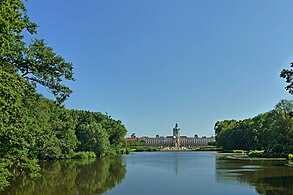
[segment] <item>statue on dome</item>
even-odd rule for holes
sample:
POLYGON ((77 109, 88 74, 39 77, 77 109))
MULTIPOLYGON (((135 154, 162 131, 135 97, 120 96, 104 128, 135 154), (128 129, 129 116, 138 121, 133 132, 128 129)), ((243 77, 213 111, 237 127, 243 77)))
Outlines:
POLYGON ((180 128, 179 128, 177 123, 176 123, 174 128, 173 129, 173 136, 175 144, 175 147, 180 147, 180 128))

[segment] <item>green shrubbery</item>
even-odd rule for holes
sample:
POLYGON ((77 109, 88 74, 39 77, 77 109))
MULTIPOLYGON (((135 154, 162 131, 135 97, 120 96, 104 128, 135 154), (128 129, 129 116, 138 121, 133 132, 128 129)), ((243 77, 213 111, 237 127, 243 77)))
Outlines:
POLYGON ((123 148, 119 150, 118 149, 117 154, 128 154, 132 151, 131 150, 130 148, 123 148))
POLYGON ((293 163, 293 154, 289 154, 288 157, 288 162, 291 166, 293 163))
POLYGON ((195 151, 221 151, 222 149, 218 147, 210 145, 206 146, 192 146, 188 148, 192 150, 195 151))
POLYGON ((73 154, 71 158, 74 159, 85 159, 92 158, 96 158, 96 154, 94 152, 90 152, 88 151, 86 152, 77 152, 73 154))
POLYGON ((139 146, 145 146, 145 141, 141 140, 139 141, 124 141, 123 145, 126 147, 139 146))
POLYGON ((252 150, 254 151, 250 151, 248 154, 249 157, 265 158, 286 158, 289 156, 285 154, 284 153, 280 154, 277 153, 267 152, 264 150, 252 150))
POLYGON ((264 157, 264 150, 259 150, 261 151, 257 150, 253 150, 255 151, 250 151, 248 154, 249 157, 260 157, 258 158, 264 157))
MULTIPOLYGON (((266 150, 263 154, 264 156, 275 157, 287 157, 289 153, 293 153, 293 118, 291 115, 293 112, 293 100, 281 100, 275 107, 274 109, 270 111, 263 114, 260 114, 252 118, 241 120, 228 120, 220 121, 216 122, 215 126, 215 130, 217 145, 223 148, 224 151, 229 150, 244 150, 248 151, 253 150, 266 150)), ((260 154, 256 154, 252 153, 252 155, 262 155, 260 154)))
POLYGON ((7 160, 0 159, 0 191, 4 189, 5 187, 9 185, 8 178, 12 175, 7 168, 7 167, 12 163, 7 160))
POLYGON ((0 70, 0 159, 6 159, 8 163, 1 163, 0 170, 1 174, 0 178, 1 186, 6 186, 9 174, 6 174, 9 169, 17 169, 30 176, 36 176, 40 168, 38 164, 38 160, 62 159, 79 158, 93 158, 97 156, 112 155, 120 152, 122 146, 123 138, 126 134, 126 130, 121 121, 117 121, 106 115, 99 113, 75 110, 69 110, 59 105, 57 105, 51 100, 47 99, 36 93, 34 87, 18 75, 4 72, 0 70))
POLYGON ((156 147, 142 146, 135 146, 137 147, 133 147, 132 149, 137 152, 147 152, 156 151, 160 151, 160 149, 156 147))
POLYGON ((235 153, 244 154, 247 153, 243 150, 222 150, 223 153, 235 153))

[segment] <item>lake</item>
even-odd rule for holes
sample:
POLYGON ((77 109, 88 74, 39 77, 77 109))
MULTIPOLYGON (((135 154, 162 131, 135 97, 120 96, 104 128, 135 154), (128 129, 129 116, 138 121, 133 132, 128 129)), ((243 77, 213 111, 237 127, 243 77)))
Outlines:
POLYGON ((142 153, 132 153, 128 155, 86 160, 64 160, 43 162, 42 167, 41 176, 34 180, 24 176, 16 175, 13 179, 11 186, 7 187, 4 192, 0 192, 0 194, 19 194, 23 195, 40 194, 105 194, 109 195, 122 194, 138 195, 151 194, 177 194, 256 194, 293 194, 293 167, 284 166, 285 161, 247 161, 222 159, 214 155, 216 152, 144 152, 142 153))

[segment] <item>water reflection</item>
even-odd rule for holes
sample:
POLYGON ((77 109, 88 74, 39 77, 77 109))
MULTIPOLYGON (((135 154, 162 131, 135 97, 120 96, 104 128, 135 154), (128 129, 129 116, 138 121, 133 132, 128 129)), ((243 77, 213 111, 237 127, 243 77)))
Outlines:
POLYGON ((122 158, 121 156, 103 158, 95 160, 69 160, 44 162, 42 165, 41 177, 33 181, 26 177, 17 177, 7 189, 0 194, 19 194, 23 195, 32 194, 115 194, 226 194, 255 194, 256 192, 260 194, 293 194, 293 167, 284 166, 285 162, 265 161, 246 161, 221 159, 217 157, 211 152, 153 152, 149 153, 133 153, 122 158), (127 165, 127 175, 126 177, 126 163, 127 165))
POLYGON ((207 155, 204 153, 197 152, 195 156, 193 152, 146 152, 144 153, 136 153, 135 155, 131 155, 127 156, 127 161, 126 159, 127 164, 138 165, 142 166, 153 167, 161 169, 169 170, 173 171, 177 174, 182 171, 193 168, 194 164, 195 164, 202 160, 203 155, 207 155))
POLYGON ((284 161, 246 161, 232 160, 222 159, 216 158, 216 181, 223 183, 247 183, 255 188, 259 194, 293 194, 293 167, 288 167, 284 165, 284 161))
POLYGON ((25 176, 17 177, 12 181, 11 186, 7 187, 4 192, 0 192, 0 194, 22 194, 20 195, 42 194, 101 194, 114 187, 124 179, 126 171, 126 167, 123 163, 121 156, 116 156, 114 157, 105 157, 97 159, 81 160, 69 160, 53 161, 43 162, 41 173, 41 177, 35 180, 32 180, 25 176))

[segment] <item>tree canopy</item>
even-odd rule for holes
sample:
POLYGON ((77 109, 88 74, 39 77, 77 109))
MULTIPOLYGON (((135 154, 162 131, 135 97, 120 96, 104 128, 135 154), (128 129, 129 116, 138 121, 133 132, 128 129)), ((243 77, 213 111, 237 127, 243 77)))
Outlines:
POLYGON ((281 100, 275 107, 274 109, 268 112, 259 115, 250 119, 238 120, 228 120, 220 121, 216 122, 215 127, 216 140, 218 145, 223 147, 224 150, 235 150, 239 149, 248 150, 265 150, 265 152, 272 155, 281 156, 285 156, 293 152, 293 119, 290 115, 293 110, 293 101, 285 100, 281 100))
POLYGON ((56 54, 51 47, 47 46, 43 39, 33 39, 29 42, 24 42, 24 35, 28 34, 32 36, 36 34, 37 25, 30 20, 26 13, 26 8, 21 0, 1 0, 0 3, 0 190, 10 183, 7 180, 14 169, 18 169, 22 173, 32 177, 37 176, 40 169, 38 163, 39 160, 74 158, 78 158, 86 156, 94 157, 117 153, 121 151, 123 139, 127 131, 120 120, 115 120, 108 116, 101 113, 66 109, 62 104, 69 96, 72 90, 61 83, 65 80, 74 80, 72 64, 64 60, 64 58, 56 54), (55 95, 55 101, 46 98, 42 95, 36 92, 36 87, 38 84, 44 86, 55 95))
POLYGON ((47 46, 44 40, 35 38, 27 43, 24 40, 24 32, 33 36, 37 33, 37 25, 31 21, 26 13, 26 9, 22 1, 18 0, 1 0, 0 5, 0 69, 7 72, 20 74, 24 78, 31 82, 34 85, 38 84, 47 88, 55 97, 57 103, 63 103, 70 95, 72 91, 66 86, 62 84, 62 80, 75 80, 73 76, 73 68, 71 63, 66 61, 61 56, 56 54, 51 47, 47 46))

